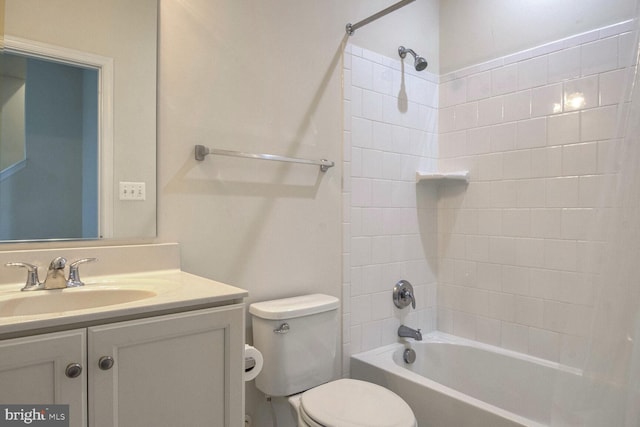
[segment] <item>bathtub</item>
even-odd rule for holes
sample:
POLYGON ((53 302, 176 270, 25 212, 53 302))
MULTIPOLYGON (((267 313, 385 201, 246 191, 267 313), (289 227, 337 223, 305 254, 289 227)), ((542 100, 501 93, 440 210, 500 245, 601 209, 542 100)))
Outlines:
POLYGON ((351 377, 379 384, 397 393, 412 407, 420 427, 463 427, 542 426, 549 425, 556 382, 560 380, 573 382, 579 378, 581 371, 534 357, 438 332, 433 332, 424 336, 423 341, 417 342, 398 343, 351 356, 351 377), (417 358, 413 364, 406 364, 403 359, 403 351, 409 347, 415 350, 417 358))

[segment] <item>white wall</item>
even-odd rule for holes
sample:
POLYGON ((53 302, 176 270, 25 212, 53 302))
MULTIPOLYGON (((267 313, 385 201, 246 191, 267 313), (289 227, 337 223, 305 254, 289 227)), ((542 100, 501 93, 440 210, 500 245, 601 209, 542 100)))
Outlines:
POLYGON ((632 0, 447 0, 440 2, 440 50, 441 72, 445 73, 529 48, 623 21, 635 17, 636 2, 632 0))
MULTIPOLYGON (((286 1, 193 0, 184 2, 162 1, 160 31, 158 203, 159 240, 181 242, 183 269, 250 290, 250 302, 318 291, 340 296, 342 288, 342 204, 343 154, 342 65, 346 23, 387 6, 389 2, 361 0, 348 2, 286 1), (193 144, 203 144, 217 148, 309 158, 328 158, 337 164, 324 174, 314 167, 210 156, 200 164, 193 159, 193 144)), ((357 31, 358 40, 385 36, 393 51, 409 39, 420 53, 428 51, 415 39, 416 18, 408 17, 401 27, 392 27, 386 17, 357 31)), ((257 424, 270 422, 267 405, 250 382, 247 388, 247 412, 253 415, 257 424)), ((292 422, 287 404, 280 402, 277 407, 282 425, 292 422)), ((437 27, 427 29, 437 36, 437 27)), ((419 0, 432 6, 438 2, 419 0)))

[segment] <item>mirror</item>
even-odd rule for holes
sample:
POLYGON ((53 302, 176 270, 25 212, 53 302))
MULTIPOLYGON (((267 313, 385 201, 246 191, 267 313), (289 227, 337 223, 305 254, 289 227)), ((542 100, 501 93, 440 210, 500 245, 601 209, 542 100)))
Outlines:
POLYGON ((2 104, 0 115, 0 241, 153 237, 156 232, 156 84, 158 3, 153 0, 4 0, 4 50, 0 59, 0 97, 2 104))

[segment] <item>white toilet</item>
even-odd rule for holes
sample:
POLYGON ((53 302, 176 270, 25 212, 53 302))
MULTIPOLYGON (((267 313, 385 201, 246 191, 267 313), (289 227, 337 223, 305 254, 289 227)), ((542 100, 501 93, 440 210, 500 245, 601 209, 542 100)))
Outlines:
POLYGON ((264 363, 262 370, 256 379, 256 387, 267 395, 274 397, 289 396, 289 401, 297 414, 299 427, 416 427, 417 423, 410 407, 397 395, 389 390, 375 384, 351 379, 339 379, 339 299, 320 293, 251 304, 249 310, 252 316, 253 334, 253 345, 262 352, 264 363))

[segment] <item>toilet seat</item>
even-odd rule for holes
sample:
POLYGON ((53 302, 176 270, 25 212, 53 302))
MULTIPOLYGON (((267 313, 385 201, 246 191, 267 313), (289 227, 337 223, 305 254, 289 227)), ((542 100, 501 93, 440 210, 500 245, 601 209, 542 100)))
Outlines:
POLYGON ((413 412, 406 402, 393 392, 375 384, 353 379, 341 379, 318 386, 303 393, 300 397, 300 415, 309 426, 316 427, 413 427, 417 425, 413 412))

